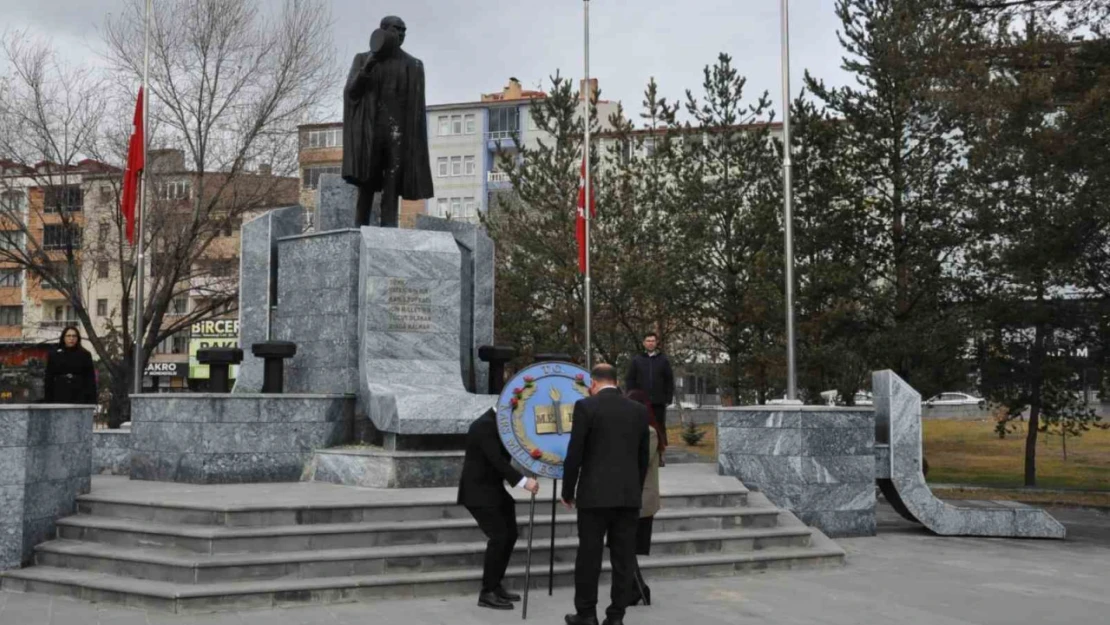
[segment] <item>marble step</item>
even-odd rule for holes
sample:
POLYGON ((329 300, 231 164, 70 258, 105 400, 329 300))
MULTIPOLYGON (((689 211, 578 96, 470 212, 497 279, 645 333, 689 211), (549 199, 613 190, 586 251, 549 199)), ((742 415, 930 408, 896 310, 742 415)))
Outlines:
MULTIPOLYGON (((83 515, 129 519, 176 525, 209 525, 233 527, 263 527, 322 524, 399 522, 470 518, 469 512, 455 503, 456 489, 362 489, 309 482, 281 484, 255 484, 255 492, 230 486, 193 487, 196 491, 183 491, 180 484, 158 483, 167 487, 166 493, 100 490, 78 497, 77 511, 83 515), (277 486, 287 487, 283 493, 277 486), (193 492, 199 493, 194 497, 187 496, 193 492)), ((736 479, 713 477, 728 482, 707 487, 691 486, 663 491, 661 501, 663 509, 743 507, 747 504, 748 491, 736 479)), ((517 516, 529 514, 529 501, 524 492, 516 489, 517 516)), ((537 498, 537 515, 551 507, 550 487, 537 498)), ((563 506, 557 505, 557 514, 569 514, 563 506)))
MULTIPOLYGON (((306 579, 310 578, 454 570, 481 566, 486 546, 485 541, 449 544, 426 544, 267 553, 206 555, 174 552, 161 549, 137 548, 76 541, 56 540, 36 546, 35 563, 41 566, 77 569, 148 580, 190 584, 292 578, 306 579)), ((652 554, 662 556, 679 556, 703 553, 728 553, 754 551, 763 549, 808 546, 810 531, 804 527, 657 533, 653 535, 652 554)), ((577 547, 577 537, 555 539, 555 563, 573 564, 577 547)), ((533 564, 546 567, 549 561, 550 542, 537 540, 533 545, 533 564)), ((526 552, 526 539, 517 541, 512 563, 524 565, 526 552)))
MULTIPOLYGON (((142 580, 96 572, 43 566, 5 572, 0 578, 0 589, 18 592, 32 592, 179 613, 282 607, 297 605, 467 594, 476 594, 481 578, 481 567, 432 572, 385 574, 360 576, 189 584, 142 580)), ((809 547, 774 548, 745 552, 646 557, 639 561, 647 580, 735 575, 775 570, 836 566, 843 563, 845 552, 817 530, 812 530, 809 547)), ((573 586, 573 563, 557 563, 554 568, 556 586, 573 586)), ((507 571, 506 585, 519 590, 523 586, 525 575, 524 567, 514 566, 507 571)), ((545 588, 548 582, 546 567, 533 567, 531 581, 532 588, 545 588)), ((605 562, 601 584, 607 585, 609 564, 605 562)))
MULTIPOLYGON (((123 518, 77 515, 58 520, 58 537, 62 539, 107 544, 125 547, 161 548, 204 554, 278 552, 399 545, 471 542, 484 540, 484 536, 471 517, 420 521, 399 521, 254 527, 205 526, 192 524, 167 524, 123 518)), ((655 516, 654 529, 657 533, 704 530, 724 530, 742 528, 769 528, 777 526, 780 510, 769 505, 762 507, 751 506, 728 508, 683 508, 663 509, 655 516)), ((555 537, 575 536, 576 520, 574 514, 557 514, 555 537)), ((537 505, 536 537, 540 539, 550 539, 550 503, 541 510, 537 505)), ((528 521, 527 515, 520 515, 517 520, 523 534, 528 521)))

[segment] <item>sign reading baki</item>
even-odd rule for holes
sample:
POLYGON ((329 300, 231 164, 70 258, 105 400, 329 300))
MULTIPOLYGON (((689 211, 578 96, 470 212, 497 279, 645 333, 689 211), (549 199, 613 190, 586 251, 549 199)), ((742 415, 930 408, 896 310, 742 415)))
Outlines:
POLYGON ((562 362, 546 362, 533 365, 518 373, 506 386, 499 399, 497 406, 498 431, 503 444, 515 461, 534 475, 559 479, 563 477, 563 467, 573 424, 574 403, 587 396, 590 382, 588 372, 574 364, 562 362))
MULTIPOLYGON (((238 347, 239 335, 239 319, 220 319, 196 322, 192 324, 189 345, 189 378, 196 379, 209 379, 209 366, 198 363, 197 352, 201 349, 213 347, 238 347)), ((236 379, 239 366, 234 364, 230 369, 230 378, 236 379)))

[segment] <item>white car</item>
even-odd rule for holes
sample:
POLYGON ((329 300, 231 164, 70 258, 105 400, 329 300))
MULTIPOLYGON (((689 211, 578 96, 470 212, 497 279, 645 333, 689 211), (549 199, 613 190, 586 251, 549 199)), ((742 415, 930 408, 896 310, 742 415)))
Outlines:
POLYGON ((981 408, 985 407, 985 400, 962 392, 947 392, 936 395, 926 401, 926 406, 963 406, 976 405, 981 408))

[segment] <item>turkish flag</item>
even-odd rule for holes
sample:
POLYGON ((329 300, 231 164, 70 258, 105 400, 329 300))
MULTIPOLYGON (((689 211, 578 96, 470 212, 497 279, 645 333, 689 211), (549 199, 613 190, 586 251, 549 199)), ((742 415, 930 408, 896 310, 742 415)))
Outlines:
POLYGON ((123 188, 121 198, 120 211, 125 220, 128 243, 134 244, 134 235, 136 219, 136 203, 138 199, 140 175, 145 166, 144 157, 144 136, 143 113, 144 91, 140 88, 133 119, 134 131, 130 137, 126 169, 124 173, 123 188))
MULTIPOLYGON (((579 252, 579 267, 580 273, 586 273, 586 243, 587 221, 585 216, 586 198, 586 182, 587 176, 585 154, 581 166, 577 205, 576 236, 579 252)), ((596 198, 595 191, 591 185, 590 192, 590 219, 596 217, 596 198)))

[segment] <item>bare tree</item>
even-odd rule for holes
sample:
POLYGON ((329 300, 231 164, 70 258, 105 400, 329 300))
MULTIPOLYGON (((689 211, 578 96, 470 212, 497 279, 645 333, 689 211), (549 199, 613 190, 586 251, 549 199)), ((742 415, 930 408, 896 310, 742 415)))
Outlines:
MULTIPOLYGON (((203 0, 196 2, 157 3, 151 21, 150 39, 148 201, 143 247, 149 266, 143 310, 141 362, 145 363, 159 343, 186 329, 194 322, 235 310, 237 290, 237 248, 228 236, 251 213, 296 201, 296 180, 278 177, 296 171, 297 126, 316 117, 338 85, 339 73, 331 43, 328 4, 320 0, 290 0, 278 9, 263 1, 203 0), (183 314, 168 314, 175 299, 188 296, 195 305, 183 314)), ((28 149, 20 151, 67 167, 95 157, 100 162, 122 162, 134 99, 141 78, 144 40, 143 1, 132 0, 122 14, 108 18, 104 33, 109 70, 101 80, 70 81, 57 72, 50 81, 29 70, 13 71, 6 84, 0 80, 0 115, 12 109, 38 121, 34 132, 13 128, 11 144, 31 149, 51 142, 29 139, 38 135, 83 139, 67 153, 28 149), (119 85, 123 93, 111 103, 102 95, 106 84, 119 85), (52 103, 72 101, 78 111, 89 109, 84 117, 52 103), (116 115, 105 115, 114 101, 116 115)), ((127 244, 124 221, 117 210, 107 210, 97 224, 96 242, 72 246, 69 275, 50 283, 65 294, 107 370, 111 392, 110 425, 127 420, 133 358, 130 293, 134 292, 137 246, 127 244), (83 301, 79 271, 102 273, 104 262, 113 267, 120 286, 120 322, 96 328, 83 301)), ((82 178, 111 197, 108 205, 118 206, 120 170, 103 168, 82 178)), ((26 46, 9 46, 12 63, 28 57, 49 69, 50 53, 25 53, 26 46)), ((28 245, 19 262, 37 272, 53 265, 28 245)), ((37 160, 7 157, 28 169, 37 160)), ((0 142, 0 157, 19 152, 0 142)))

